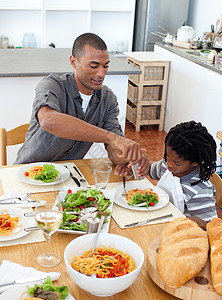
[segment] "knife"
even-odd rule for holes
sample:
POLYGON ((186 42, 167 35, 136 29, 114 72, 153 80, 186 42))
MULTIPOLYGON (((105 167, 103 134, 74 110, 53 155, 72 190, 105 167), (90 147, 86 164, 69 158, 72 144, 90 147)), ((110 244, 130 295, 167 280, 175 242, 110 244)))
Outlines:
POLYGON ((82 175, 76 166, 73 166, 73 167, 77 173, 78 173, 80 177, 84 177, 82 175))
POLYGON ((7 285, 21 284, 33 282, 41 281, 46 279, 48 277, 46 276, 40 276, 36 277, 23 279, 20 279, 9 282, 8 282, 1 284, 0 283, 0 287, 9 286, 7 285))
POLYGON ((79 181, 71 172, 67 166, 65 166, 69 171, 70 172, 70 176, 77 185, 79 188, 81 185, 79 181))
POLYGON ((165 215, 150 219, 147 219, 143 221, 140 221, 133 223, 125 225, 123 226, 126 227, 141 226, 146 224, 152 221, 163 219, 171 217, 173 217, 173 215, 171 214, 167 214, 169 215, 165 215))

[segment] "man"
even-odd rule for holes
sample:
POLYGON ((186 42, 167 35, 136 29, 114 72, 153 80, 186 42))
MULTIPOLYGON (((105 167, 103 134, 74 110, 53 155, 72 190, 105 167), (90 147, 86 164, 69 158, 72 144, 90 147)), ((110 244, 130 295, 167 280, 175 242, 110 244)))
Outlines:
POLYGON ((40 81, 36 89, 36 96, 33 105, 33 109, 29 129, 26 136, 26 141, 18 152, 17 158, 15 163, 27 163, 41 161, 48 161, 65 160, 82 159, 89 149, 93 142, 104 143, 109 157, 114 164, 121 164, 129 162, 137 162, 141 160, 143 155, 139 144, 123 137, 123 134, 117 118, 119 111, 116 97, 108 87, 102 85, 109 66, 109 54, 106 45, 102 39, 96 35, 91 33, 86 33, 78 37, 74 42, 70 62, 74 69, 74 73, 61 76, 52 74, 40 81))

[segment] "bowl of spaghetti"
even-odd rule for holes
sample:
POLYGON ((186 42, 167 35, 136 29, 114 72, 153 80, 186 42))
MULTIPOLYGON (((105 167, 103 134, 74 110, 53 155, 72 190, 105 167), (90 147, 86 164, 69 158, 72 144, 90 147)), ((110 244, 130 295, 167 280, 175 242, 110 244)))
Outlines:
POLYGON ((107 297, 123 291, 133 284, 140 272, 144 261, 144 254, 140 246, 128 238, 118 235, 106 233, 100 233, 95 250, 92 256, 90 256, 95 238, 96 234, 89 234, 78 237, 73 240, 66 246, 64 254, 64 259, 67 271, 74 282, 82 289, 96 296, 107 297))

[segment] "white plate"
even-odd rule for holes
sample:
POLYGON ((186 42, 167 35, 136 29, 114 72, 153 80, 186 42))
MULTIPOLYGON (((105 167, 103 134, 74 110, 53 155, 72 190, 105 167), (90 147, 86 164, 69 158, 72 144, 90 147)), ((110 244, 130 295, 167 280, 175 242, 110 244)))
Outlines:
POLYGON ((123 190, 123 184, 121 184, 115 187, 116 194, 115 195, 115 203, 122 207, 133 210, 138 211, 150 211, 159 209, 167 205, 169 201, 169 197, 167 193, 163 190, 155 186, 150 185, 145 182, 141 182, 135 181, 137 182, 132 181, 128 181, 127 183, 126 181, 126 191, 127 191, 138 188, 139 189, 143 189, 152 188, 154 192, 156 192, 159 198, 159 202, 157 203, 153 206, 149 206, 148 208, 144 207, 140 207, 132 206, 128 205, 126 199, 122 196, 123 190))
POLYGON ((21 222, 23 223, 22 230, 19 232, 20 228, 16 229, 16 231, 14 231, 14 233, 8 236, 1 236, 0 234, 0 242, 8 241, 10 240, 14 240, 22 237, 25 236, 31 232, 28 232, 24 231, 24 229, 27 225, 28 221, 29 220, 25 219, 24 214, 25 211, 24 210, 20 208, 12 207, 7 206, 7 209, 4 205, 0 206, 0 212, 3 210, 7 210, 11 218, 12 217, 19 217, 21 222), (18 233, 16 233, 17 231, 18 233))
MULTIPOLYGON (((10 288, 6 291, 0 295, 0 300, 19 300, 22 294, 26 291, 27 291, 27 286, 29 286, 31 287, 35 285, 35 283, 26 283, 28 284, 17 285, 11 288, 10 288)), ((71 294, 67 294, 69 295, 64 299, 67 300, 75 300, 73 296, 71 294)), ((23 298, 28 297, 30 297, 30 294, 29 296, 25 294, 23 298)))
MULTIPOLYGON (((63 187, 60 191, 58 197, 60 197, 60 200, 63 201, 66 195, 68 190, 71 189, 73 194, 82 188, 68 187, 63 187)), ((108 208, 110 211, 111 213, 112 211, 112 210, 114 199, 114 191, 103 189, 102 192, 105 196, 107 198, 112 202, 108 208)), ((70 230, 58 229, 58 232, 70 234, 75 234, 82 235, 86 234, 86 232, 77 230, 70 230)), ((107 221, 103 226, 101 230, 101 232, 106 233, 108 233, 109 229, 111 214, 109 217, 108 215, 107 221)))
POLYGON ((49 162, 35 162, 37 163, 33 163, 22 166, 17 172, 17 177, 23 182, 34 185, 54 185, 62 182, 69 178, 70 174, 69 170, 62 165, 49 162), (57 177, 55 181, 51 182, 45 183, 39 180, 36 180, 27 176, 24 175, 24 173, 28 171, 31 167, 38 166, 42 166, 45 164, 52 164, 55 168, 57 170, 60 172, 59 176, 57 177))

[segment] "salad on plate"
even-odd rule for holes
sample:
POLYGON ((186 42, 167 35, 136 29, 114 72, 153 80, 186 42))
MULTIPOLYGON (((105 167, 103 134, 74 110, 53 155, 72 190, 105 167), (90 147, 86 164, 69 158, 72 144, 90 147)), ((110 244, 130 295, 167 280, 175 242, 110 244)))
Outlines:
POLYGON ((91 208, 95 218, 96 217, 101 218, 102 214, 105 218, 104 223, 106 223, 108 218, 111 214, 109 207, 112 203, 104 194, 103 192, 98 189, 89 188, 85 189, 81 189, 75 192, 68 188, 65 198, 62 202, 63 212, 63 221, 59 229, 66 230, 73 230, 82 231, 86 232, 87 228, 87 223, 85 218, 83 217, 90 213, 91 208))
POLYGON ((144 189, 140 189, 136 188, 136 189, 129 190, 126 194, 126 200, 128 205, 133 206, 137 206, 149 208, 147 207, 152 206, 159 202, 159 198, 156 192, 154 192, 152 188, 144 189))

